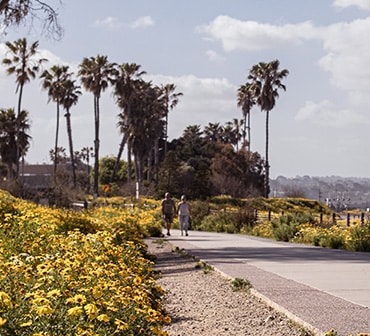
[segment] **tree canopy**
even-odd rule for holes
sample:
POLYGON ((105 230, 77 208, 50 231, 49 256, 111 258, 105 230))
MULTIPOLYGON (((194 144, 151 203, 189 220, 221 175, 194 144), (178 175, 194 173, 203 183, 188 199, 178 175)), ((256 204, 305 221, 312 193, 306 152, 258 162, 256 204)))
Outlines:
MULTIPOLYGON (((36 20, 41 26, 41 32, 46 35, 59 39, 63 36, 63 30, 59 23, 57 9, 45 1, 35 0, 0 0, 0 24, 4 29, 5 34, 9 26, 18 26, 22 24, 33 28, 36 20)), ((59 1, 60 5, 63 1, 59 1)))

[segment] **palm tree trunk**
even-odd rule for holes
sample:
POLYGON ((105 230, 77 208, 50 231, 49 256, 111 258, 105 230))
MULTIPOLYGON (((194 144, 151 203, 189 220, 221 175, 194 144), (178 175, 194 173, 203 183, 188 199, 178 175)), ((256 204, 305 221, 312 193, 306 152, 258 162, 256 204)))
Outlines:
POLYGON ((129 184, 131 183, 132 169, 132 159, 131 155, 132 150, 130 142, 128 140, 127 147, 127 180, 129 184))
POLYGON ((18 103, 17 117, 16 132, 16 179, 18 179, 19 175, 19 167, 20 149, 19 137, 20 131, 20 122, 21 108, 21 104, 23 92, 23 84, 20 84, 19 90, 18 103))
POLYGON ((59 98, 57 101, 57 106, 56 125, 56 133, 55 137, 54 156, 54 183, 56 186, 57 178, 57 173, 58 155, 58 146, 59 128, 59 121, 60 109, 59 98))
POLYGON ((70 155, 72 167, 73 181, 73 185, 75 189, 77 185, 76 176, 76 170, 74 156, 73 148, 72 131, 70 115, 69 109, 68 109, 66 114, 67 130, 69 143, 70 155))
POLYGON ((265 174, 264 189, 265 197, 268 198, 269 192, 269 159, 268 155, 269 143, 269 111, 266 111, 266 134, 265 161, 265 174))
POLYGON ((242 147, 245 148, 246 138, 247 121, 247 113, 244 113, 244 123, 243 127, 244 125, 243 130, 243 143, 242 147))
POLYGON ((250 132, 251 134, 250 123, 250 109, 248 112, 248 119, 247 124, 248 122, 247 130, 248 128, 248 151, 252 150, 251 149, 251 139, 250 132))
POLYGON ((95 155, 94 176, 94 188, 93 190, 95 199, 98 195, 98 191, 99 173, 99 149, 100 145, 99 136, 99 126, 100 122, 99 113, 99 97, 100 96, 96 95, 94 101, 95 105, 94 110, 95 108, 95 138, 94 143, 95 151, 95 155))
POLYGON ((152 182, 153 177, 152 170, 153 154, 153 148, 151 148, 148 155, 147 164, 147 180, 150 182, 152 182))
POLYGON ((120 144, 119 149, 114 167, 112 172, 111 179, 110 177, 111 182, 113 182, 116 176, 117 171, 119 166, 119 163, 121 159, 125 144, 126 144, 127 139, 127 135, 125 133, 122 137, 121 143, 120 144))
POLYGON ((165 140, 164 147, 164 155, 165 157, 167 153, 167 149, 168 133, 168 111, 167 109, 165 118, 164 133, 165 140))
POLYGON ((155 184, 156 188, 158 186, 159 176, 159 141, 158 137, 155 141, 154 146, 154 176, 155 184))
POLYGON ((140 182, 140 177, 141 179, 140 173, 139 164, 137 155, 134 154, 134 162, 135 172, 135 176, 136 182, 140 182))

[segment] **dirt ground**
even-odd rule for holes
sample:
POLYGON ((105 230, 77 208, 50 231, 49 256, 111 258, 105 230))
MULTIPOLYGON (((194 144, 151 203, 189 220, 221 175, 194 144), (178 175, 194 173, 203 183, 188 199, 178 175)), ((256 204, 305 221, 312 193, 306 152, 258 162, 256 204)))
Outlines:
POLYGON ((286 316, 276 311, 265 303, 244 289, 240 290, 241 285, 247 283, 246 279, 241 279, 237 291, 233 285, 233 282, 214 270, 210 270, 208 265, 198 261, 176 249, 164 239, 151 238, 145 241, 151 254, 157 255, 155 269, 162 274, 158 282, 166 292, 165 305, 168 314, 172 319, 172 323, 164 328, 172 336, 187 336, 192 335, 211 336, 222 335, 243 336, 247 335, 262 336, 305 336, 312 335, 301 326, 292 321, 286 316))

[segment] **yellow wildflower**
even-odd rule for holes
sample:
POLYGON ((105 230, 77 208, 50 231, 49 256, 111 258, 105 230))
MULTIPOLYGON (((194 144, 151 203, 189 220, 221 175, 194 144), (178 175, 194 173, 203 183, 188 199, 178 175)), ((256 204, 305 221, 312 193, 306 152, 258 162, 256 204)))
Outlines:
POLYGON ((53 309, 49 306, 47 305, 45 306, 41 306, 34 308, 38 315, 46 315, 51 314, 53 313, 53 309))
POLYGON ((74 308, 70 308, 67 313, 69 316, 73 316, 72 317, 81 315, 83 312, 83 311, 82 307, 72 307, 74 308))
POLYGON ((5 307, 12 308, 13 306, 12 301, 11 303, 11 299, 10 297, 7 293, 0 291, 0 304, 4 305, 5 307))
POLYGON ((97 319, 97 320, 103 322, 101 321, 105 322, 109 322, 110 320, 109 316, 105 314, 102 314, 98 316, 97 319))
POLYGON ((128 328, 128 324, 125 322, 121 320, 117 319, 116 318, 114 323, 117 325, 117 329, 120 330, 127 330, 128 328))
POLYGON ((73 297, 66 300, 67 303, 73 303, 77 304, 82 305, 86 303, 86 297, 84 295, 78 294, 73 297))
POLYGON ((172 320, 170 316, 166 316, 163 318, 163 322, 167 324, 170 324, 172 320))
POLYGON ((20 324, 20 327, 27 327, 32 325, 32 320, 30 320, 26 322, 20 324))
POLYGON ((61 295, 61 291, 59 289, 55 289, 53 290, 52 290, 47 293, 47 297, 55 298, 60 296, 61 295))
POLYGON ((97 314, 98 312, 98 308, 93 304, 88 304, 84 306, 84 308, 88 316, 90 317, 97 314))
POLYGON ((141 284, 142 281, 140 277, 136 276, 134 279, 133 283, 137 286, 141 284))
POLYGON ((0 317, 0 327, 1 327, 6 324, 7 321, 8 320, 0 317))

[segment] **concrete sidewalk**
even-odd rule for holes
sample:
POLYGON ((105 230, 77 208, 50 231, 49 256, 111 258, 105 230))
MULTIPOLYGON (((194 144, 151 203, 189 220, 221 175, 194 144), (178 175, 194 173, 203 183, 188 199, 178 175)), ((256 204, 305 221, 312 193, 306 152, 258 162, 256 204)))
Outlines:
POLYGON ((224 274, 232 278, 241 278, 249 280, 252 284, 256 295, 261 297, 274 307, 315 332, 319 335, 333 328, 338 332, 338 336, 370 332, 370 253, 364 253, 335 250, 297 244, 278 242, 260 238, 243 235, 190 231, 188 236, 181 236, 179 230, 172 230, 171 236, 165 236, 173 245, 184 249, 190 254, 208 262, 224 274))

